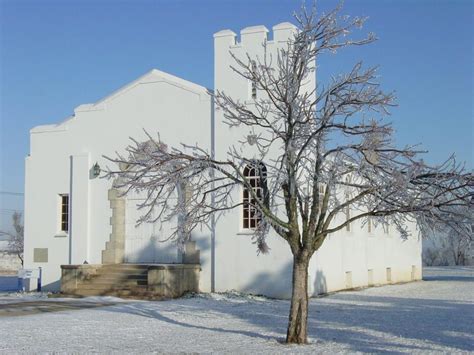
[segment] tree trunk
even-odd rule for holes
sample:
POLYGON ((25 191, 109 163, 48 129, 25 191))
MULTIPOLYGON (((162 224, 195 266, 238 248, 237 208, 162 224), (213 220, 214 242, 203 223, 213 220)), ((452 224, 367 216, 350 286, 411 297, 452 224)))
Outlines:
POLYGON ((21 262, 21 266, 23 267, 24 266, 24 262, 23 258, 22 253, 18 253, 17 255, 21 262))
POLYGON ((308 268, 309 260, 295 256, 294 259, 293 265, 292 294, 286 343, 307 344, 307 328, 308 306, 308 268))

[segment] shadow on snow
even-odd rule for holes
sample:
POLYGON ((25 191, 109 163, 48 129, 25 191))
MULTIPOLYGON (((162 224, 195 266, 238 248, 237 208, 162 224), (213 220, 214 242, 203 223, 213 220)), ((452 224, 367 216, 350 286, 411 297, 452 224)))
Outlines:
MULTIPOLYGON (((428 351, 437 350, 430 344, 450 347, 464 351, 474 350, 471 333, 474 325, 474 309, 472 303, 430 299, 407 298, 384 296, 376 296, 353 292, 336 294, 328 297, 311 300, 308 321, 308 333, 312 342, 333 342, 347 345, 352 351, 381 352, 405 351, 409 350, 428 351), (418 343, 411 345, 398 343, 399 338, 410 339, 418 343), (419 341, 425 342, 419 345, 419 341)), ((109 311, 127 313, 155 319, 175 325, 220 333, 233 333, 268 340, 283 340, 286 331, 289 302, 281 300, 263 300, 247 299, 243 302, 227 299, 210 301, 198 298, 191 304, 189 298, 162 302, 131 303, 105 308, 109 311), (210 313, 226 315, 262 329, 260 332, 223 326, 206 326, 206 320, 210 313), (192 323, 182 320, 191 312, 200 315, 200 321, 192 323)))

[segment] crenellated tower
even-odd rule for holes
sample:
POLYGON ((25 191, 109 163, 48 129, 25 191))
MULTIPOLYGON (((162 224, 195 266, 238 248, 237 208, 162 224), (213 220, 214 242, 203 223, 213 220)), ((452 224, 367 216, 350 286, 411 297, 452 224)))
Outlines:
MULTIPOLYGON (((236 33, 228 29, 220 31, 214 34, 214 89, 225 92, 229 96, 246 104, 251 108, 255 99, 263 97, 264 93, 254 89, 251 82, 235 73, 230 66, 235 64, 232 54, 247 63, 247 53, 251 59, 258 58, 261 62, 266 54, 267 59, 272 58, 272 63, 276 62, 278 50, 287 46, 288 42, 298 29, 295 25, 285 22, 274 26, 271 33, 264 25, 248 27, 241 30, 239 39, 236 33), (266 42, 266 53, 263 46, 266 42)), ((222 122, 222 113, 217 109, 215 113, 215 130, 217 157, 224 158, 227 151, 225 148, 242 138, 245 133, 239 129, 231 129, 222 122)), ((305 91, 310 92, 314 90, 316 83, 315 75, 305 81, 305 91)))
POLYGON ((252 99, 252 94, 250 84, 244 79, 237 76, 229 66, 234 63, 231 53, 239 58, 246 59, 246 54, 253 58, 259 57, 262 61, 264 53, 263 43, 267 44, 267 56, 271 56, 276 57, 278 48, 284 47, 297 30, 296 26, 287 22, 273 26, 272 37, 267 28, 261 25, 244 28, 240 32, 240 42, 236 33, 228 29, 220 31, 214 34, 214 88, 225 92, 233 97, 243 100, 252 99))

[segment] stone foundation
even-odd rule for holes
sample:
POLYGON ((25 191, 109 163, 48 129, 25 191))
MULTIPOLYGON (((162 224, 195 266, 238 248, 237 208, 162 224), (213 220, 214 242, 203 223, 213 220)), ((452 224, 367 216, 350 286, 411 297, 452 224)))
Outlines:
POLYGON ((90 265, 61 265, 61 293, 68 294, 75 294, 79 286, 84 283, 92 279, 97 273, 97 270, 103 265, 90 265))
POLYGON ((200 264, 125 264, 105 265, 99 264, 97 265, 62 265, 61 292, 66 295, 85 296, 93 296, 108 295, 113 296, 152 299, 178 298, 187 292, 199 292, 200 264))
POLYGON ((199 292, 199 274, 200 268, 190 264, 182 265, 173 265, 153 265, 149 267, 147 279, 148 283, 148 289, 149 291, 167 298, 176 298, 181 296, 187 292, 199 292))

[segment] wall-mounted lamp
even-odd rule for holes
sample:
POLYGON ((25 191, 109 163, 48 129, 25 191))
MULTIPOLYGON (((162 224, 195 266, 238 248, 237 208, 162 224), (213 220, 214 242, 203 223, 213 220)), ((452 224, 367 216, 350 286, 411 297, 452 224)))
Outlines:
POLYGON ((101 169, 98 163, 97 162, 93 165, 92 169, 92 173, 93 177, 98 177, 100 175, 101 169))
POLYGON ((249 134, 247 137, 247 141, 249 145, 253 145, 257 143, 257 135, 253 134, 249 134))

